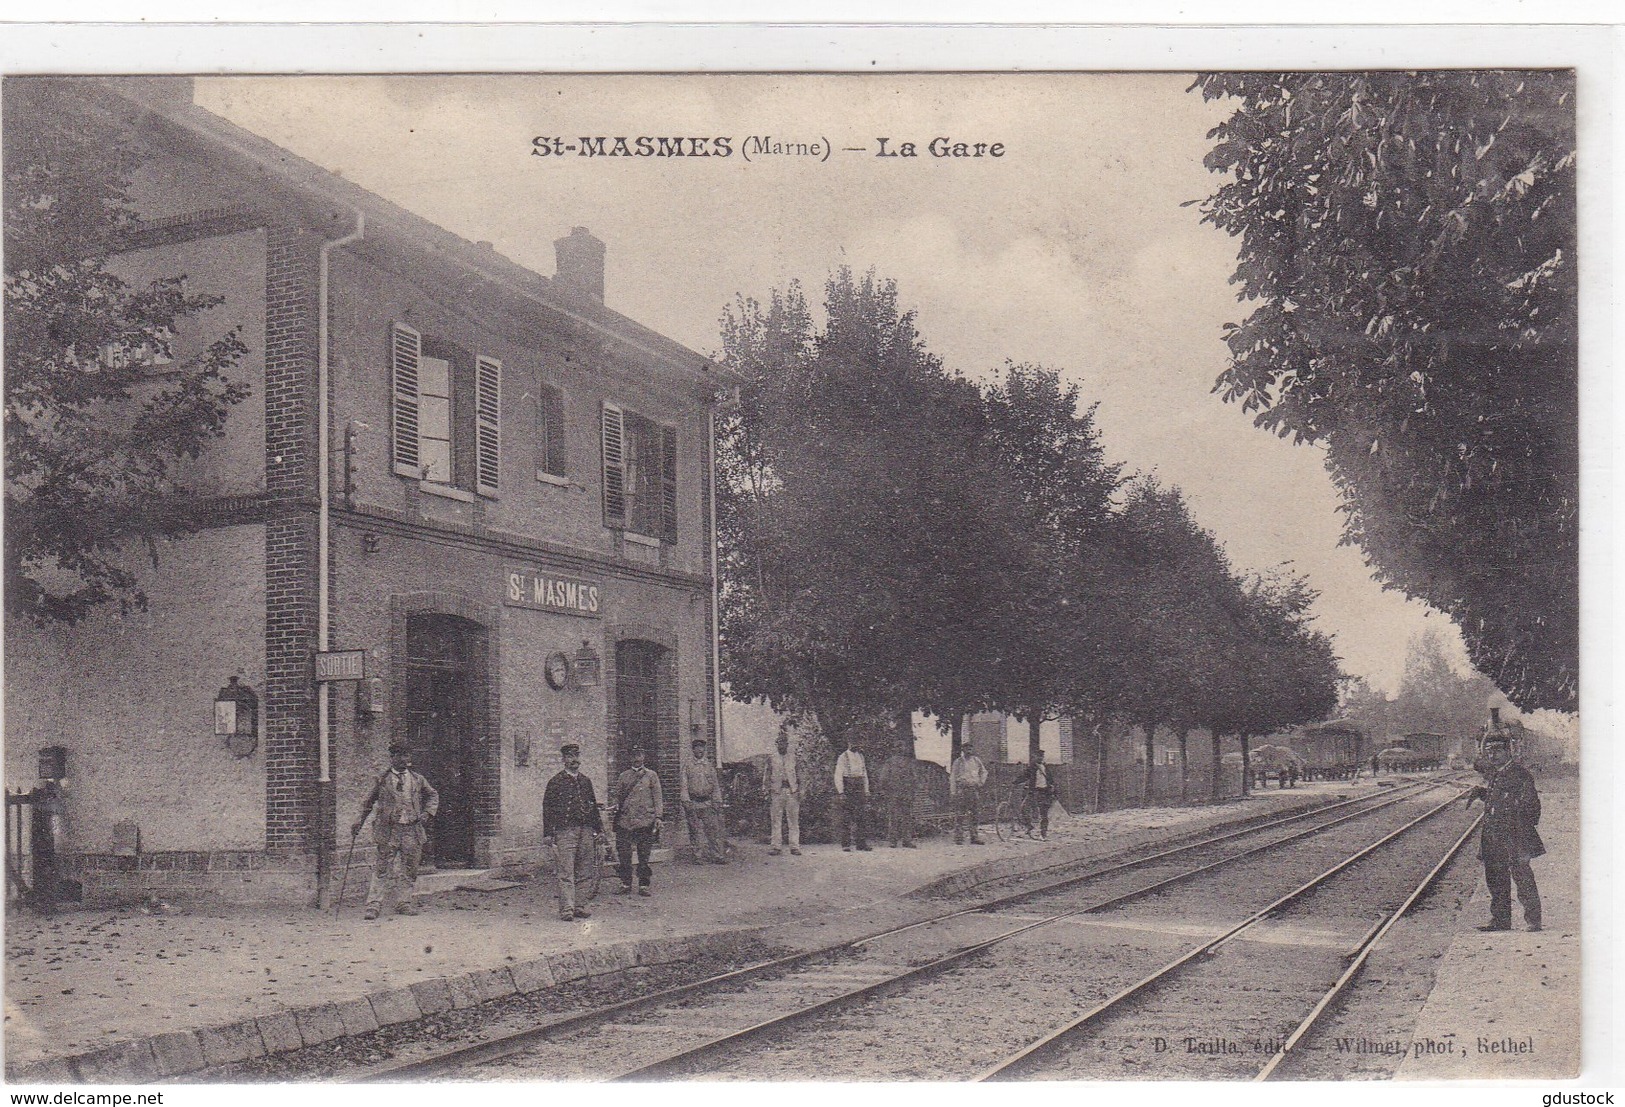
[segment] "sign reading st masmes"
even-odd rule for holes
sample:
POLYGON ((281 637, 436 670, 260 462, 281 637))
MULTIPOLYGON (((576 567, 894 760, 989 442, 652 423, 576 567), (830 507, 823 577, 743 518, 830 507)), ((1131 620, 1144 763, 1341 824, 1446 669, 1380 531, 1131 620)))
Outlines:
POLYGON ((577 578, 567 578, 530 570, 510 569, 505 577, 504 602, 509 606, 553 612, 588 618, 600 618, 603 593, 599 581, 577 578))

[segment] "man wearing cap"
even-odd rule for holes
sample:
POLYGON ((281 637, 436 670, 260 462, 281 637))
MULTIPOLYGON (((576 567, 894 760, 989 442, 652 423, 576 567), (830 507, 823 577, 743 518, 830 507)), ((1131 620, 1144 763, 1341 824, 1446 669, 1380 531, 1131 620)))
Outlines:
POLYGON ((369 815, 376 811, 374 823, 375 863, 366 898, 365 919, 378 919, 387 893, 396 901, 396 912, 405 915, 419 914, 414 900, 417 872, 427 835, 426 824, 438 811, 439 795, 426 778, 411 769, 410 747, 403 741, 392 741, 389 752, 391 767, 379 776, 352 827, 352 841, 358 836, 369 815))
POLYGON ((563 920, 590 918, 590 912, 577 901, 577 881, 585 877, 597 860, 593 838, 603 830, 592 782, 580 771, 580 749, 577 743, 566 743, 559 750, 565 767, 548 782, 543 797, 543 842, 554 849, 559 918, 563 920))
POLYGON ((691 742, 692 757, 682 764, 680 775, 680 796, 687 822, 690 840, 696 862, 707 860, 716 864, 726 864, 727 860, 722 815, 722 794, 718 773, 707 756, 707 742, 697 738, 691 742))
POLYGON ((656 834, 656 827, 663 814, 662 792, 658 775, 646 765, 644 749, 636 748, 631 751, 632 766, 618 775, 615 788, 613 822, 617 841, 618 873, 622 886, 618 894, 631 894, 633 879, 633 854, 636 853, 638 895, 649 897, 652 872, 649 861, 656 834))
POLYGON ((848 741, 847 748, 837 759, 834 774, 834 786, 841 803, 843 851, 851 851, 855 847, 862 852, 871 850, 866 838, 867 803, 870 793, 870 783, 863 754, 855 738, 848 741))
POLYGON ((1468 806, 1477 798, 1486 804, 1480 836, 1480 858, 1484 864, 1486 885, 1490 895, 1490 922, 1477 928, 1482 931, 1507 931, 1511 929, 1511 896, 1514 883, 1528 931, 1542 930, 1542 907, 1530 861, 1546 852, 1536 828, 1542 807, 1530 772, 1513 758, 1507 737, 1491 732, 1485 737, 1483 757, 1479 765, 1486 782, 1469 793, 1468 806))

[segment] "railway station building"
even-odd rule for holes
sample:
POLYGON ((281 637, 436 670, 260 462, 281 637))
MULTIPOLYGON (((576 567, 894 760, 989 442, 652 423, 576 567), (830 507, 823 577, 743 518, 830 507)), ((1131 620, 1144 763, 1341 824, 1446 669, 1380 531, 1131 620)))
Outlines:
POLYGON ((175 341, 178 359, 236 328, 248 351, 232 371, 251 391, 185 479, 203 497, 209 525, 129 558, 150 601, 144 612, 110 604, 74 626, 10 621, 5 636, 5 745, 8 788, 30 789, 42 774, 60 774, 59 867, 86 900, 126 900, 148 894, 314 904, 337 882, 334 859, 394 740, 403 738, 442 798, 430 845, 440 868, 494 869, 535 863, 540 849, 541 797, 563 741, 577 741, 601 796, 634 747, 644 747, 676 802, 677 764, 694 736, 716 741, 718 709, 711 481, 712 413, 735 382, 721 366, 605 306, 606 244, 582 227, 554 226, 556 274, 541 277, 481 243, 465 240, 193 104, 191 81, 166 78, 12 80, 10 126, 54 115, 90 132, 129 136, 144 153, 133 190, 143 221, 115 250, 115 268, 133 282, 184 273, 188 289, 224 298, 175 341))

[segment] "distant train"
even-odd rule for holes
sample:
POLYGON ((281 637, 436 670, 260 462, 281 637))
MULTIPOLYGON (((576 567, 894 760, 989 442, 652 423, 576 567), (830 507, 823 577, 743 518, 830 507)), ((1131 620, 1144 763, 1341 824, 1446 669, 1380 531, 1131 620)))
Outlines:
POLYGON ((1327 722, 1302 726, 1290 738, 1290 746, 1305 760, 1304 775, 1307 780, 1332 780, 1353 779, 1367 762, 1373 751, 1369 737, 1361 725, 1350 720, 1334 720, 1327 722))
POLYGON ((1428 732, 1413 732, 1395 740, 1392 745, 1410 750, 1417 758, 1415 768, 1437 768, 1462 751, 1462 740, 1448 735, 1428 732))

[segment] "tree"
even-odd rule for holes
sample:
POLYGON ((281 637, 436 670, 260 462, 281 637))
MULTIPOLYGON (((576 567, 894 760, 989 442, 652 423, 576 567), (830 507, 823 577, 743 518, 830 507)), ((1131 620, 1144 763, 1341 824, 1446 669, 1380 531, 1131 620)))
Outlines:
POLYGON ((1182 796, 1188 769, 1187 730, 1204 725, 1212 727, 1213 796, 1218 796, 1221 722, 1227 692, 1245 694, 1244 681, 1238 680, 1244 643, 1241 587, 1214 535, 1195 523, 1178 488, 1166 488, 1154 478, 1143 476, 1130 483, 1115 534, 1117 606, 1124 614, 1121 631, 1114 637, 1119 668, 1112 681, 1114 709, 1140 725, 1145 733, 1146 795, 1152 792, 1155 732, 1166 724, 1181 734, 1182 796))
MULTIPOLYGON (((1082 407, 1079 384, 1062 385, 1058 372, 1039 366, 1007 363, 1002 376, 984 395, 993 450, 1019 504, 1019 514, 1006 520, 1017 531, 1007 537, 1003 564, 994 570, 1005 579, 999 592, 1007 599, 992 606, 989 630, 998 642, 993 672, 995 706, 1028 722, 1030 763, 1039 751, 1041 723, 1105 697, 1103 666, 1116 609, 1106 601, 1112 596, 1097 585, 1110 551, 1104 539, 1113 514, 1113 497, 1123 482, 1121 465, 1107 463, 1094 420, 1097 406, 1082 407)), ((982 486, 1003 496, 1003 483, 989 482, 982 486)))
POLYGON ((76 621, 106 602, 145 608, 146 598, 127 562, 133 544, 145 543, 154 558, 156 537, 181 535, 195 528, 197 498, 185 485, 181 467, 222 434, 229 408, 247 396, 247 388, 223 377, 246 350, 235 331, 194 352, 184 350, 188 324, 222 300, 189 292, 179 276, 136 287, 119 277, 111 257, 140 222, 129 196, 130 177, 140 158, 128 141, 73 129, 54 106, 55 84, 30 82, 7 89, 5 108, 5 572, 7 613, 37 620, 76 621))
POLYGON ((1314 627, 1310 609, 1318 594, 1298 575, 1279 569, 1266 573, 1250 575, 1241 582, 1240 607, 1231 611, 1238 648, 1228 665, 1210 718, 1215 732, 1239 735, 1242 749, 1244 782, 1250 777, 1249 739, 1328 717, 1338 705, 1338 691, 1345 681, 1331 638, 1314 627))
POLYGON ((1426 630, 1412 637, 1408 645, 1400 687, 1394 698, 1385 704, 1386 711, 1374 720, 1359 716, 1362 723, 1380 722, 1380 727, 1370 731, 1378 742, 1418 731, 1463 738, 1476 733, 1485 721, 1487 707, 1501 698, 1490 680, 1475 672, 1460 672, 1445 650, 1444 640, 1436 631, 1426 630))
POLYGON ((1560 71, 1437 71, 1426 73, 1207 74, 1194 85, 1206 99, 1233 98, 1236 112, 1213 131, 1206 166, 1230 179, 1201 205, 1204 220, 1239 238, 1238 296, 1257 305, 1245 322, 1227 329, 1231 360, 1215 389, 1282 437, 1320 444, 1344 502, 1346 542, 1359 546, 1381 581, 1454 617, 1475 665, 1522 707, 1575 709, 1578 677, 1578 587, 1577 298, 1573 74, 1560 71))
POLYGON ((911 742, 910 712, 975 700, 973 643, 988 641, 980 622, 997 598, 991 586, 1004 552, 1002 514, 1014 496, 991 494, 984 485, 995 478, 976 389, 948 375, 920 341, 911 313, 900 311, 895 283, 841 269, 825 284, 824 325, 819 330, 798 286, 773 294, 767 305, 741 298, 723 317, 723 358, 747 378, 738 407, 719 427, 718 504, 722 570, 724 672, 734 695, 767 698, 778 710, 811 711, 832 741, 889 731, 888 742, 911 742))

